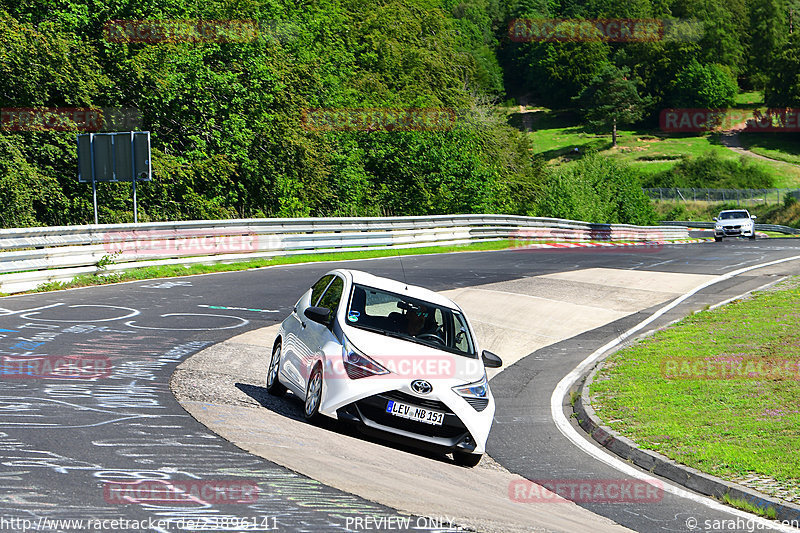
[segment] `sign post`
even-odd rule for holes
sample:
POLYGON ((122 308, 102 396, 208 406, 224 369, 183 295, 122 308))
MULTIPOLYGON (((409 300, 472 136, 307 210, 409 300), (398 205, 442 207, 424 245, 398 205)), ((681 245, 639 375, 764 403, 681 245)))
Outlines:
POLYGON ((79 182, 91 182, 93 190, 94 222, 98 225, 97 190, 97 182, 132 182, 134 217, 134 223, 138 223, 138 212, 136 186, 136 181, 150 181, 152 177, 150 138, 150 131, 132 131, 130 132, 100 133, 81 134, 77 136, 78 164, 78 172, 79 182))

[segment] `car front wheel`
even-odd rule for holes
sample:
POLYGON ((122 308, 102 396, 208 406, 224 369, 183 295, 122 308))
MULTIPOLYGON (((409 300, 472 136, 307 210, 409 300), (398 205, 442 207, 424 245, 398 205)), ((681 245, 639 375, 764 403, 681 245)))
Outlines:
POLYGON ((319 409, 322 398, 322 372, 320 367, 318 364, 312 372, 308 382, 304 407, 304 416, 306 420, 313 421, 318 417, 319 409))
POLYGON ((279 374, 280 363, 281 345, 280 343, 276 343, 271 357, 267 375, 266 386, 268 393, 272 395, 279 396, 284 395, 287 389, 280 381, 278 376, 279 374))

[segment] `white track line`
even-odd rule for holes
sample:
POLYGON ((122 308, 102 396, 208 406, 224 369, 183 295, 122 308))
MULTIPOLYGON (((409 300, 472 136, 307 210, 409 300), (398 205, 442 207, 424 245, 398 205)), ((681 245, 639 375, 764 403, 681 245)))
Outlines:
POLYGON ((558 383, 551 397, 551 415, 559 431, 577 447, 596 459, 617 470, 634 478, 662 484, 665 491, 708 507, 715 510, 724 512, 747 519, 751 524, 759 524, 760 527, 792 533, 799 529, 770 520, 730 507, 708 497, 699 495, 638 470, 615 455, 599 450, 575 430, 563 412, 562 403, 570 388, 581 376, 584 372, 607 352, 666 313, 704 288, 752 270, 794 260, 800 260, 800 255, 773 261, 736 270, 719 276, 700 285, 671 302, 640 323, 598 349, 590 355, 558 383))

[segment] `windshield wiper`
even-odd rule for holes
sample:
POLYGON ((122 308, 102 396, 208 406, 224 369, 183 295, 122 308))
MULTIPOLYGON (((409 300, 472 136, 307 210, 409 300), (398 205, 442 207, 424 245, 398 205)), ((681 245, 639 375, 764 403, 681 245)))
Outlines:
POLYGON ((369 326, 361 325, 356 325, 356 327, 372 332, 395 338, 407 339, 408 337, 404 335, 397 332, 369 326))

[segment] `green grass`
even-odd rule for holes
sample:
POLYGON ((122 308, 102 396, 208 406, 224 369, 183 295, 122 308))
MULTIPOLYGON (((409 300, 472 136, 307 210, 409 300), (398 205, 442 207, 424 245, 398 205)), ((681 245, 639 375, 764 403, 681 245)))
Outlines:
POLYGON ((735 106, 759 106, 763 105, 763 93, 759 91, 751 91, 737 94, 735 100, 735 106))
POLYGON ((760 224, 776 224, 794 227, 800 227, 800 202, 774 204, 757 204, 743 201, 738 207, 735 202, 721 203, 697 201, 680 202, 676 201, 654 201, 653 205, 659 220, 703 221, 710 222, 721 210, 742 207, 748 209, 750 213, 758 217, 756 222, 760 224))
POLYGON ((800 165, 800 133, 743 133, 739 135, 742 146, 751 151, 760 155, 789 163, 800 165))
POLYGON ((271 266, 315 262, 336 261, 439 253, 500 250, 520 245, 518 240, 499 240, 465 245, 435 246, 414 248, 404 248, 350 252, 342 252, 280 256, 272 258, 230 263, 181 265, 164 265, 138 268, 116 272, 105 272, 97 274, 79 276, 69 282, 54 281, 43 284, 28 293, 43 292, 88 286, 101 285, 130 281, 174 277, 221 272, 238 271, 271 266))
POLYGON ((716 310, 697 313, 675 325, 612 355, 598 374, 591 388, 594 408, 607 425, 646 448, 662 453, 678 462, 723 478, 734 479, 747 475, 766 476, 794 489, 800 487, 800 455, 796 452, 800 439, 800 372, 795 365, 792 371, 773 375, 745 375, 727 379, 694 379, 690 376, 672 377, 661 369, 671 362, 699 358, 711 362, 724 358, 746 357, 762 363, 787 360, 800 365, 800 277, 794 277, 773 290, 757 293, 751 298, 734 302, 716 310))
MULTIPOLYGON (((672 168, 684 156, 698 156, 711 151, 715 152, 723 159, 735 160, 742 156, 720 144, 720 135, 716 133, 699 134, 675 133, 666 133, 659 130, 618 130, 618 146, 612 149, 611 132, 596 132, 581 126, 578 115, 565 111, 539 110, 526 113, 527 123, 532 129, 528 134, 532 143, 533 153, 542 157, 552 165, 567 164, 577 159, 588 151, 592 150, 632 165, 644 173, 651 174, 672 168)), ((788 165, 782 161, 793 162, 793 157, 800 152, 800 147, 793 147, 790 140, 779 144, 770 145, 770 157, 781 161, 768 161, 760 160, 755 163, 762 167, 772 176, 775 187, 800 187, 800 166, 788 165)), ((518 127, 526 125, 521 114, 511 112, 509 122, 518 127)), ((763 137, 767 134, 756 134, 763 137)))
POLYGON ((773 507, 769 507, 765 508, 759 507, 743 499, 733 498, 727 494, 724 494, 722 500, 726 504, 753 514, 756 514, 772 520, 777 519, 777 510, 773 507))

